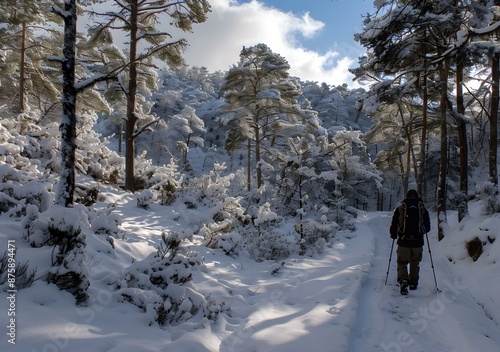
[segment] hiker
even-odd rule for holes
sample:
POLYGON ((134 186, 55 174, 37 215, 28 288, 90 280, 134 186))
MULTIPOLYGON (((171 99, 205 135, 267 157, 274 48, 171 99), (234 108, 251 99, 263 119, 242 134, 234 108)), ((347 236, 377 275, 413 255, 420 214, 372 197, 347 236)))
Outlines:
POLYGON ((428 211, 425 207, 416 190, 411 189, 407 192, 406 197, 394 211, 390 228, 390 236, 393 240, 398 239, 397 244, 397 280, 400 286, 400 293, 406 295, 408 292, 408 285, 411 291, 417 289, 419 277, 419 265, 422 257, 424 242, 424 236, 430 229, 430 220, 428 211))

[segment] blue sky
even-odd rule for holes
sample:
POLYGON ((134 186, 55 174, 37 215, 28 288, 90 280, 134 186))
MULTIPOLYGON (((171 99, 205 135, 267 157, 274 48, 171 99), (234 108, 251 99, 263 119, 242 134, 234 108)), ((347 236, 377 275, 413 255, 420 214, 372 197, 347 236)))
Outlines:
MULTIPOLYGON (((354 39, 354 34, 362 31, 364 15, 375 12, 374 2, 382 0, 209 0, 212 10, 206 22, 193 26, 193 33, 179 33, 172 29, 167 18, 164 29, 160 23, 159 30, 171 33, 174 40, 185 38, 190 45, 183 55, 187 63, 192 66, 205 67, 210 71, 226 71, 238 63, 243 46, 248 47, 261 43, 267 44, 272 51, 285 57, 290 65, 290 75, 298 77, 305 81, 323 82, 335 86, 346 83, 352 88, 358 87, 348 69, 357 66, 357 59, 365 51, 354 39)), ((116 6, 112 0, 106 0, 96 6, 101 10, 110 10, 112 6, 116 6)), ((127 40, 126 36, 116 34, 117 45, 124 45, 127 40)))
POLYGON ((226 71, 239 61, 239 54, 243 46, 250 46, 260 43, 265 43, 275 52, 285 57, 291 66, 290 74, 309 81, 325 82, 331 85, 338 85, 346 83, 351 87, 357 87, 352 82, 352 78, 347 69, 356 65, 358 56, 363 53, 363 48, 354 41, 353 36, 362 30, 363 15, 374 12, 373 0, 210 0, 212 12, 206 22, 194 27, 194 33, 184 36, 191 45, 185 55, 187 62, 192 65, 207 67, 210 71, 219 70, 226 71))
POLYGON ((270 0, 261 0, 262 3, 276 8, 286 12, 290 11, 299 15, 308 12, 316 20, 323 22, 326 26, 313 37, 303 41, 301 44, 312 50, 326 51, 330 48, 345 47, 354 44, 353 35, 361 31, 363 18, 368 13, 374 13, 373 0, 270 0))

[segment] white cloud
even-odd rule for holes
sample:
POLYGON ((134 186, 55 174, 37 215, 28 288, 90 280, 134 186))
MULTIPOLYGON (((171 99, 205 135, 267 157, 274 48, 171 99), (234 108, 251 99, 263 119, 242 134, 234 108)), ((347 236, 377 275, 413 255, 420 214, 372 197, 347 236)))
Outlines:
POLYGON ((324 28, 324 23, 314 19, 307 13, 301 16, 291 13, 286 13, 274 8, 268 7, 255 0, 243 3, 231 0, 211 0, 212 12, 206 22, 193 28, 194 33, 184 36, 188 41, 190 45, 184 56, 189 65, 206 67, 211 71, 219 70, 226 71, 233 65, 237 64, 239 60, 239 55, 243 46, 251 46, 261 43, 267 44, 273 52, 278 53, 287 59, 291 67, 290 74, 299 77, 304 80, 323 82, 333 85, 338 85, 346 83, 353 87, 352 78, 347 68, 352 64, 355 58, 342 57, 338 52, 332 51, 321 53, 305 49, 299 41, 313 37, 324 28))

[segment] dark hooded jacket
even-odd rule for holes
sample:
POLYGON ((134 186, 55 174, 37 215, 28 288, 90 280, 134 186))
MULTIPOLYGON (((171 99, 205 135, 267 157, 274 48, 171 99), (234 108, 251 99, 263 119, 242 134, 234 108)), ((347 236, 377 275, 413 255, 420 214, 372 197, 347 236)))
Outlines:
POLYGON ((407 196, 395 210, 392 219, 390 230, 391 238, 398 238, 397 244, 403 247, 412 247, 410 248, 421 247, 424 245, 424 234, 430 230, 430 220, 428 210, 424 207, 422 199, 420 199, 416 193, 408 192, 407 196), (417 212, 418 216, 411 216, 412 212, 417 212))

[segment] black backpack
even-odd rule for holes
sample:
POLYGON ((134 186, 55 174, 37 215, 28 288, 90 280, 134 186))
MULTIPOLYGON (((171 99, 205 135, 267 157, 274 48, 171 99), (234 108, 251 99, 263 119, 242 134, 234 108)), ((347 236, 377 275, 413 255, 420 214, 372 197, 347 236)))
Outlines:
POLYGON ((417 205, 407 205, 406 202, 402 202, 398 208, 399 210, 399 216, 398 233, 405 234, 409 234, 406 229, 417 229, 418 233, 424 233, 425 231, 423 224, 425 211, 425 207, 423 202, 419 201, 417 205))

